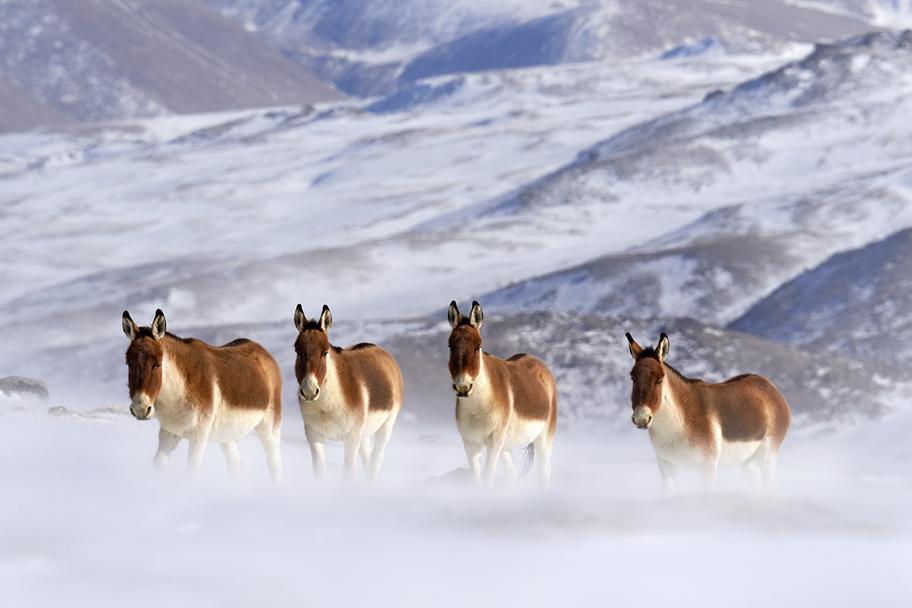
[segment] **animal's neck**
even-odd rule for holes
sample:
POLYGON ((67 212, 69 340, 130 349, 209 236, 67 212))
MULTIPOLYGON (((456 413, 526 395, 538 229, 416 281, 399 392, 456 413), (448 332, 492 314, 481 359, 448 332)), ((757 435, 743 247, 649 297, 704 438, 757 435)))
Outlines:
POLYGON ((166 336, 162 341, 163 356, 162 361, 162 385, 155 405, 160 408, 181 402, 184 397, 184 388, 186 384, 186 379, 183 371, 179 364, 182 344, 178 344, 174 339, 166 336))
POLYGON ((345 370, 345 362, 340 355, 331 345, 326 358, 326 375, 323 383, 320 389, 320 397, 317 401, 318 406, 322 409, 328 409, 338 404, 341 395, 340 376, 345 370))
POLYGON ((666 373, 661 406, 654 414, 654 419, 650 426, 650 430, 653 436, 670 434, 684 431, 685 410, 687 409, 689 401, 686 397, 686 387, 684 382, 673 373, 666 373))
POLYGON ((492 392, 491 387, 491 378, 488 367, 492 359, 482 351, 480 357, 479 371, 473 382, 473 389, 471 393, 468 397, 460 397, 459 400, 465 407, 476 407, 481 408, 490 406, 492 392))

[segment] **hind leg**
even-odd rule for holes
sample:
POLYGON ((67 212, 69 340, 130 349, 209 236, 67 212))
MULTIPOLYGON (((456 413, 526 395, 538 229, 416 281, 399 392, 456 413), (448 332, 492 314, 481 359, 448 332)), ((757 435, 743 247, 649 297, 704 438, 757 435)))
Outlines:
POLYGON ((501 453, 501 459, 504 470, 505 478, 508 484, 511 485, 517 481, 518 476, 513 460, 511 450, 504 449, 501 453))
POLYGON ((157 468, 161 470, 166 469, 169 463, 169 456, 176 448, 182 438, 173 434, 161 427, 159 433, 159 440, 158 449, 154 458, 154 462, 157 468))
POLYGON ((533 443, 534 447, 534 457, 538 462, 538 477, 540 486, 544 489, 549 487, 551 480, 551 459, 554 437, 554 435, 545 430, 533 443))
POLYGON ((281 482, 282 476, 282 466, 280 446, 280 427, 276 425, 270 420, 263 420, 256 428, 257 435, 266 453, 267 463, 271 477, 277 483, 281 482))
POLYGON ((222 442, 221 445, 231 477, 239 477, 241 473, 241 464, 239 448, 236 441, 222 442))
POLYGON ((760 476, 763 486, 767 488, 772 488, 775 484, 775 477, 778 454, 778 446, 774 446, 768 439, 761 444, 762 445, 753 459, 756 460, 760 472, 760 476))
POLYGON ((370 459, 369 478, 372 481, 376 479, 383 462, 385 449, 388 444, 397 418, 398 412, 394 411, 377 431, 374 436, 374 444, 370 459))
POLYGON ((362 437, 359 449, 359 455, 365 470, 369 472, 370 469, 371 442, 369 437, 362 437))

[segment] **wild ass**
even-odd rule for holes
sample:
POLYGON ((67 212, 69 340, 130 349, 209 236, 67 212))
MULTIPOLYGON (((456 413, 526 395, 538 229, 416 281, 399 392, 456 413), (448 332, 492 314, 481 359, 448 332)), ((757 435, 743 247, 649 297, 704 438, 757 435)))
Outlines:
POLYGON ((348 479, 355 477, 356 457, 359 452, 370 480, 376 479, 383 460, 383 455, 402 405, 404 389, 401 372, 395 358, 375 344, 361 343, 346 349, 332 346, 327 338, 333 315, 325 304, 318 320, 308 320, 299 303, 294 314, 294 323, 299 333, 295 342, 296 359, 295 371, 299 386, 298 397, 307 440, 311 451, 314 475, 322 479, 326 469, 324 446, 327 440, 343 441, 344 445, 344 475, 348 479))
POLYGON ((517 475, 511 452, 513 448, 529 446, 533 458, 538 456, 538 472, 540 484, 545 488, 550 482, 552 449, 557 421, 557 390, 555 381, 547 366, 537 358, 524 354, 516 354, 505 360, 483 352, 480 330, 483 322, 483 311, 478 302, 473 302, 470 314, 463 318, 455 301, 451 301, 447 318, 452 329, 449 339, 449 369, 456 394, 456 422, 463 439, 469 467, 476 482, 492 485, 495 477, 498 460, 502 458, 508 481, 515 481, 517 475), (483 476, 481 468, 481 454, 485 447, 487 451, 483 476))
POLYGON ((126 355, 131 414, 140 421, 156 417, 160 424, 158 449, 154 461, 160 468, 167 465, 170 454, 184 437, 189 440, 189 467, 198 471, 208 441, 216 441, 221 444, 230 472, 237 476, 241 466, 237 441, 255 429, 265 449, 270 473, 277 482, 281 476, 280 434, 281 416, 281 374, 277 363, 263 347, 249 339, 237 339, 217 348, 195 339, 184 339, 167 332, 165 314, 158 309, 150 327, 138 327, 127 312, 123 311, 122 328, 130 342, 126 355))
POLYGON ((641 347, 628 332, 629 352, 636 362, 631 370, 633 422, 638 428, 647 429, 654 447, 663 485, 671 487, 677 469, 682 466, 694 466, 701 469, 708 487, 714 487, 719 465, 741 465, 745 473, 752 479, 769 483, 773 480, 778 453, 790 423, 790 408, 780 391, 766 378, 753 374, 740 375, 720 383, 712 383, 685 377, 665 362, 669 349, 669 337, 663 332, 656 347, 641 347))

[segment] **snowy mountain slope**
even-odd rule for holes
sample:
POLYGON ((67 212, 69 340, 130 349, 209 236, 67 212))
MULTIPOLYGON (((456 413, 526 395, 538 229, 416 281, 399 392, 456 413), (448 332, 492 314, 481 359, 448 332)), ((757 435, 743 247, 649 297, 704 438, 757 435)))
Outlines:
POLYGON ((414 1, 396 2, 396 11, 387 10, 392 3, 363 0, 342 3, 326 1, 205 0, 249 29, 257 29, 265 38, 353 95, 389 94, 400 86, 428 76, 536 65, 550 65, 589 60, 621 60, 658 55, 670 51, 683 54, 708 50, 724 52, 769 52, 789 43, 837 39, 869 30, 876 14, 868 6, 848 5, 836 10, 825 4, 738 0, 733 2, 648 0, 635 2, 569 0, 560 2, 503 0, 480 2, 474 0, 440 3, 414 1))
MULTIPOLYGON (((560 72, 536 70, 467 77, 461 89, 446 99, 410 111, 378 116, 346 104, 304 113, 296 109, 166 119, 101 127, 76 134, 10 135, 3 138, 0 160, 6 214, 0 227, 6 252, 0 272, 6 287, 1 305, 6 353, 15 353, 20 343, 49 345, 109 336, 109 315, 156 301, 190 325, 286 319, 288 302, 313 297, 312 306, 329 300, 341 316, 380 315, 389 319, 420 315, 441 305, 438 299, 489 291, 517 277, 559 268, 589 255, 589 242, 555 233, 552 250, 542 249, 540 231, 533 223, 480 241, 474 224, 430 230, 421 227, 450 213, 502 195, 572 159, 579 149, 592 144, 593 133, 611 132, 696 100, 708 89, 739 81, 768 67, 775 57, 709 60, 635 62, 610 68, 597 64, 571 66, 560 72), (452 278, 469 254, 484 268, 455 290, 452 278), (82 329, 79 334, 59 333, 39 320, 52 313, 82 329), (512 255, 518 247, 535 255, 512 255)), ((631 245, 642 234, 631 232, 631 245)))
POLYGON ((105 0, 62 2, 14 0, 0 4, 0 85, 7 83, 0 95, 4 129, 17 130, 62 124, 60 117, 75 121, 127 118, 173 112, 184 113, 307 102, 338 97, 338 93, 300 66, 217 13, 199 4, 168 0, 151 3, 105 0), (14 95, 25 96, 36 109, 31 110, 10 99, 14 95))
POLYGON ((496 301, 514 310, 567 306, 574 310, 651 315, 689 315, 718 322, 730 321, 775 287, 837 251, 878 240, 901 226, 912 225, 911 172, 905 159, 912 155, 908 100, 912 98, 912 33, 876 34, 818 48, 806 58, 725 92, 714 93, 698 105, 625 131, 583 153, 575 163, 520 190, 515 196, 479 206, 474 214, 464 211, 450 221, 457 224, 473 217, 479 226, 534 214, 553 229, 585 212, 595 219, 603 215, 617 224, 602 233, 619 239, 619 252, 527 282, 519 282, 493 295, 496 301), (627 250, 625 215, 637 208, 654 234, 627 250))
POLYGON ((732 328, 808 349, 891 365, 904 366, 912 362, 912 285, 912 229, 904 229, 889 237, 861 248, 839 253, 781 286, 766 298, 756 303, 742 316, 731 323, 732 328))

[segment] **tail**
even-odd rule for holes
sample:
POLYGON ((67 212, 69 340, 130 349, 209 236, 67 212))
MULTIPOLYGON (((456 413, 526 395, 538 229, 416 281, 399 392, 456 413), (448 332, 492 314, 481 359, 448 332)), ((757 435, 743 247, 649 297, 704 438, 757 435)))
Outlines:
POLYGON ((520 475, 523 477, 529 473, 533 466, 535 454, 534 443, 529 443, 526 447, 523 453, 523 458, 520 475))

